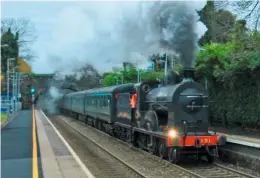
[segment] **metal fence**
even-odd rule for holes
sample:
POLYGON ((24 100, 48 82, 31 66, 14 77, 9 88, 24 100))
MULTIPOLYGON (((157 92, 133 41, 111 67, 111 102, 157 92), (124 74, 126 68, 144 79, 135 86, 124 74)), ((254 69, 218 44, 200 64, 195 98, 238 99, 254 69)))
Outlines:
POLYGON ((18 101, 12 100, 5 100, 1 99, 1 113, 5 113, 7 117, 6 120, 7 118, 7 122, 9 118, 10 120, 10 116, 11 116, 21 110, 22 106, 22 103, 18 101), (8 106, 9 108, 9 114, 8 111, 8 106))

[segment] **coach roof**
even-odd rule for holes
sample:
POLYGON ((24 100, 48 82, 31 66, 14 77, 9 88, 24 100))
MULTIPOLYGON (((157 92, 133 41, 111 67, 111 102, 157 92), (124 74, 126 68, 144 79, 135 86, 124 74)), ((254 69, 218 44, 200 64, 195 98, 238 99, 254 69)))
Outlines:
POLYGON ((85 91, 87 92, 85 93, 89 93, 104 92, 111 93, 115 92, 119 92, 127 90, 130 90, 134 88, 134 84, 132 83, 127 83, 129 84, 125 84, 113 86, 101 88, 97 88, 85 91))
POLYGON ((100 88, 96 88, 82 91, 78 92, 75 92, 67 94, 68 97, 72 97, 76 96, 81 95, 89 94, 102 92, 106 93, 121 92, 126 90, 130 90, 134 89, 134 84, 132 83, 127 83, 129 84, 124 84, 120 85, 112 86, 100 88))

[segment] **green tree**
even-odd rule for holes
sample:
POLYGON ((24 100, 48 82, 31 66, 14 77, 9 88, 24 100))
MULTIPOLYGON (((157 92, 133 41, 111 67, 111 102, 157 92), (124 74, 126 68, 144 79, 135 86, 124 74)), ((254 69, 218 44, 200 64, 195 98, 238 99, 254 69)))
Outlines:
POLYGON ((120 84, 122 80, 122 78, 120 74, 116 73, 111 73, 107 75, 103 80, 103 86, 110 86, 115 85, 117 84, 117 80, 118 80, 118 84, 120 84))
MULTIPOLYGON (((118 78, 118 83, 121 84, 122 82, 122 78, 123 76, 124 83, 136 83, 137 81, 137 76, 138 72, 136 68, 134 67, 132 67, 125 71, 123 69, 121 72, 117 73, 113 72, 107 75, 106 76, 103 80, 103 86, 107 86, 116 85, 117 80, 118 78)), ((155 80, 159 79, 159 80, 163 79, 164 73, 164 72, 146 71, 140 70, 141 80, 144 81, 151 80, 155 80)))
POLYGON ((200 11, 198 11, 198 13, 200 17, 200 21, 201 21, 205 24, 208 29, 201 39, 199 40, 200 45, 209 44, 210 42, 219 43, 226 43, 228 40, 228 36, 229 34, 232 30, 234 26, 236 18, 230 11, 219 9, 221 10, 217 10, 215 6, 214 1, 207 1, 207 3, 205 7, 200 11))
POLYGON ((12 33, 10 27, 7 32, 3 33, 1 37, 1 44, 2 51, 1 56, 1 71, 2 73, 6 73, 7 69, 7 59, 10 58, 15 58, 16 60, 12 63, 10 63, 10 68, 16 66, 17 66, 18 58, 19 49, 18 48, 18 41, 19 37, 18 33, 15 35, 12 33), (7 45, 9 46, 7 47, 2 47, 2 46, 7 45))
POLYGON ((206 77, 208 82, 208 87, 211 101, 213 101, 210 106, 211 114, 214 121, 218 122, 222 122, 225 127, 226 124, 247 127, 251 127, 260 126, 260 120, 259 118, 260 114, 259 110, 260 106, 259 102, 260 98, 260 59, 260 32, 251 32, 246 29, 245 21, 237 21, 235 27, 230 36, 230 40, 227 44, 213 43, 203 46, 204 50, 199 52, 196 59, 196 75, 200 77, 201 82, 204 82, 204 78, 206 77))

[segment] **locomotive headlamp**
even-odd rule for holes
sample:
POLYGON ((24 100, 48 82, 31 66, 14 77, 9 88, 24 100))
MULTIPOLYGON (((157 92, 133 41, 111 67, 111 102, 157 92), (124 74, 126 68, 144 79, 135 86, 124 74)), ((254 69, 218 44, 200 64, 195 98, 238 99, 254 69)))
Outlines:
POLYGON ((174 130, 172 129, 168 131, 168 135, 169 137, 173 137, 173 138, 177 136, 177 132, 174 130))

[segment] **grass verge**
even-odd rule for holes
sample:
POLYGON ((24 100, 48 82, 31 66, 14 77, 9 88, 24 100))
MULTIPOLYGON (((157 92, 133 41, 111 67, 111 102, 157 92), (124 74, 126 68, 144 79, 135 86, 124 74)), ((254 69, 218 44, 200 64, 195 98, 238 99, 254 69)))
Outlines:
POLYGON ((2 113, 1 111, 1 126, 2 126, 6 123, 7 119, 7 114, 6 113, 2 113))

